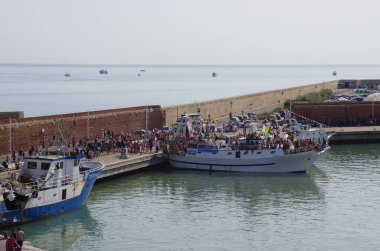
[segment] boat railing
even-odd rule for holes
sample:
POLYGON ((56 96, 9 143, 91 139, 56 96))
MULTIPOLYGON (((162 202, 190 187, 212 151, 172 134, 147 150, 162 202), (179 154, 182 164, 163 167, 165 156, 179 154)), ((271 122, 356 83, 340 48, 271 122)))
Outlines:
MULTIPOLYGON (((264 150, 274 150, 279 149, 283 150, 285 154, 293 154, 305 152, 314 151, 320 152, 320 151, 324 150, 325 146, 317 144, 305 146, 293 147, 290 146, 285 148, 281 147, 281 145, 262 145, 258 144, 256 145, 236 145, 229 147, 224 148, 220 148, 219 151, 252 151, 252 152, 264 150)), ((195 147, 191 148, 194 149, 198 149, 195 147)))
POLYGON ((68 175, 57 177, 51 176, 47 179, 44 177, 39 178, 31 182, 19 183, 21 189, 26 190, 34 191, 37 190, 43 190, 47 188, 62 186, 67 185, 72 183, 76 183, 80 181, 85 181, 86 178, 90 173, 100 171, 103 169, 103 165, 98 165, 100 166, 69 175, 68 175))

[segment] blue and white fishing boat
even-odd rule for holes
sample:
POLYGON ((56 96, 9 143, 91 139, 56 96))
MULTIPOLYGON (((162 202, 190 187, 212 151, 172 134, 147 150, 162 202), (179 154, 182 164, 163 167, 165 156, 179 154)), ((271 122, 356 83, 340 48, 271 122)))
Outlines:
POLYGON ((9 179, 3 180, 0 190, 0 226, 4 226, 32 221, 70 211, 79 207, 84 204, 90 192, 97 177, 105 165, 99 162, 80 162, 82 155, 77 156, 44 157, 25 157, 23 165, 21 166, 18 176, 14 175, 9 179))

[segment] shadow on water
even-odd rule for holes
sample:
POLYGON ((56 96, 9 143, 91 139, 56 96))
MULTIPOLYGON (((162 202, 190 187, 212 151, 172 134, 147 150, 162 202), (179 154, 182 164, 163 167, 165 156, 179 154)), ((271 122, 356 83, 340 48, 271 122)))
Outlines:
MULTIPOLYGON (((34 246, 45 249, 52 250, 67 250, 84 235, 87 233, 91 233, 91 235, 97 234, 99 238, 102 238, 102 228, 91 216, 89 209, 84 205, 78 209, 56 216, 25 224, 20 226, 25 233, 26 237, 34 246)), ((3 230, 10 232, 11 228, 3 230)))

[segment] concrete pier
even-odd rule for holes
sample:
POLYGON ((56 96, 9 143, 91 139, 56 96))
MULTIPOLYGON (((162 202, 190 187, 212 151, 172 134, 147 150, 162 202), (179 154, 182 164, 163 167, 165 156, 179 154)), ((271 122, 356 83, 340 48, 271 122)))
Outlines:
MULTIPOLYGON (((22 249, 24 251, 48 251, 46 250, 42 249, 32 246, 30 242, 26 241, 24 241, 22 249)), ((0 240, 0 251, 5 251, 6 249, 6 240, 0 240)))
POLYGON ((120 159, 120 153, 111 154, 107 155, 103 155, 95 159, 95 161, 103 162, 106 165, 102 172, 98 177, 97 180, 99 180, 126 173, 134 171, 139 170, 153 166, 164 163, 167 161, 161 152, 157 153, 153 153, 135 154, 130 154, 128 159, 120 159))
POLYGON ((335 132, 335 134, 330 138, 329 143, 331 145, 338 144, 342 144, 365 143, 380 143, 380 126, 364 126, 362 127, 335 127, 325 128, 325 132, 335 132))

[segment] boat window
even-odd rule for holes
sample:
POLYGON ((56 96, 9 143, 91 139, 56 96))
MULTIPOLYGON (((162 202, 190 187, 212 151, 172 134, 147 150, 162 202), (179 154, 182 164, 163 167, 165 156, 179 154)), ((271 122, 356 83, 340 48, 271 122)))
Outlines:
POLYGON ((80 159, 74 159, 74 166, 78 166, 80 162, 80 159))
POLYGON ((60 167, 58 168, 63 169, 63 162, 60 162, 60 167))
POLYGON ((257 152, 257 154, 261 154, 263 152, 258 151, 260 152, 257 152))
POLYGON ((274 154, 275 152, 276 151, 271 151, 271 154, 274 154))
POLYGON ((50 166, 50 163, 46 163, 42 162, 41 165, 41 170, 49 170, 50 166))
POLYGON ((27 167, 29 169, 36 169, 37 167, 37 162, 28 162, 27 167))
POLYGON ((240 151, 236 151, 236 158, 240 158, 240 151))
POLYGON ((66 198, 66 189, 63 189, 62 192, 62 200, 65 200, 66 198))

